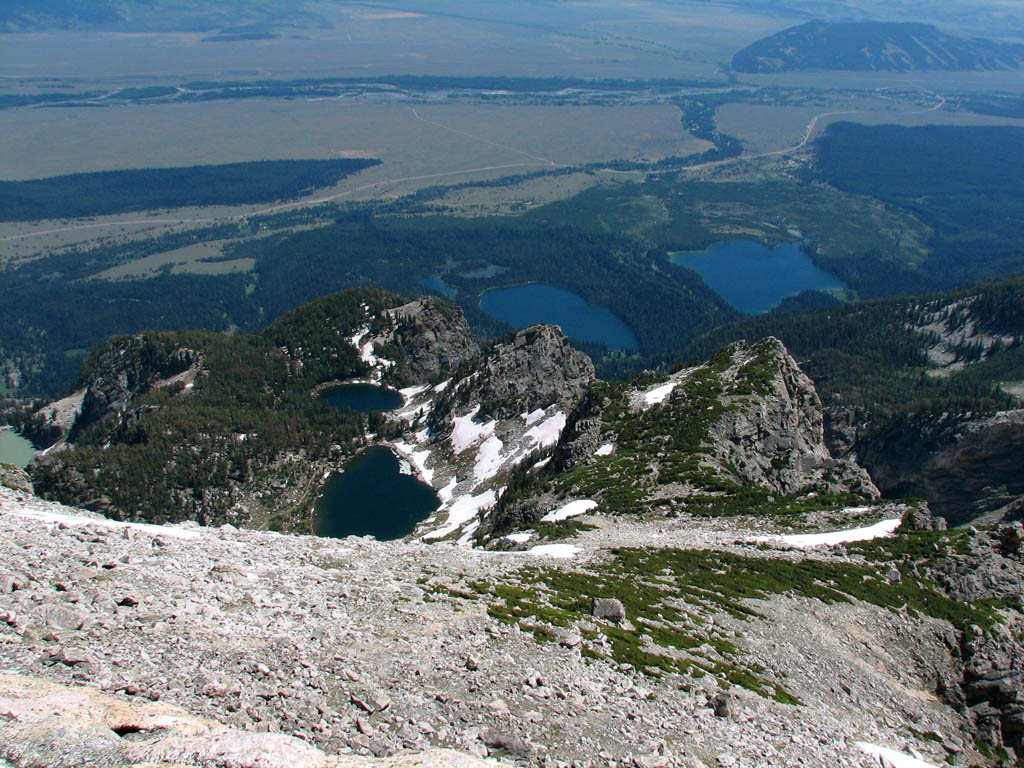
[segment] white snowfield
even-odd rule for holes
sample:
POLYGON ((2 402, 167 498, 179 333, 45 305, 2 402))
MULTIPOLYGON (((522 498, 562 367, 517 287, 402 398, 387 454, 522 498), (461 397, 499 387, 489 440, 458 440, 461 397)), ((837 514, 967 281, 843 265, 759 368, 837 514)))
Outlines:
MULTIPOLYGON (((533 450, 540 447, 549 447, 557 442, 566 424, 566 415, 560 411, 532 426, 523 436, 527 441, 526 450, 533 450)), ((530 427, 530 421, 526 424, 530 427)), ((542 416, 544 412, 540 411, 542 416)))
POLYGON ((557 509, 550 512, 541 518, 542 522, 558 522, 576 516, 584 514, 597 507, 598 503, 595 501, 587 499, 573 501, 557 509))
POLYGON ((880 768, 939 768, 933 764, 907 754, 888 748, 878 746, 865 742, 857 742, 856 745, 864 752, 878 759, 880 768))
POLYGON ((399 455, 409 461, 418 476, 426 483, 430 485, 434 474, 434 470, 426 468, 426 463, 430 456, 429 450, 416 451, 415 446, 402 442, 396 442, 391 445, 399 455))
POLYGON ((600 456, 598 457, 606 456, 610 455, 614 450, 614 446, 612 443, 608 443, 601 446, 594 452, 594 456, 600 456))
POLYGON ((465 495, 454 501, 446 511, 448 516, 444 526, 423 536, 424 539, 434 539, 443 538, 458 529, 463 525, 473 519, 482 510, 493 506, 497 500, 497 496, 494 490, 490 489, 476 496, 465 495))
POLYGON ((474 468, 474 474, 478 483, 483 482, 497 475, 503 465, 503 461, 501 453, 504 446, 501 440, 492 434, 480 446, 474 468))
POLYGON ((567 558, 571 558, 583 551, 581 548, 568 544, 548 544, 536 546, 527 551, 528 553, 535 556, 543 556, 563 559, 567 558))
POLYGON ((523 532, 518 532, 506 535, 505 538, 516 543, 524 543, 534 536, 534 531, 525 531, 523 532))
POLYGON ((649 407, 664 402, 676 387, 679 381, 671 381, 663 385, 657 387, 644 393, 643 397, 645 406, 649 407))
POLYGON ((429 385, 420 385, 418 386, 413 386, 398 390, 405 400, 407 401, 430 389, 429 385))
POLYGON ((480 409, 478 404, 469 413, 464 416, 454 418, 453 428, 450 439, 454 453, 459 454, 493 434, 497 422, 493 420, 484 424, 476 422, 475 418, 480 409))
MULTIPOLYGON (((555 444, 566 424, 566 415, 559 410, 550 415, 543 409, 521 414, 526 430, 516 444, 507 446, 495 433, 498 421, 481 422, 476 419, 481 407, 477 405, 464 415, 454 418, 452 430, 449 440, 454 454, 459 455, 474 448, 473 477, 472 488, 454 498, 454 483, 442 490, 440 514, 446 514, 447 518, 442 527, 425 535, 425 539, 441 538, 462 527, 460 542, 468 541, 467 534, 473 532, 466 526, 472 524, 473 518, 496 502, 497 498, 493 490, 473 494, 506 469, 516 465, 532 451, 555 444)), ((404 443, 394 443, 396 450, 409 459, 418 473, 428 484, 432 484, 433 472, 426 468, 429 450, 415 451, 415 446, 404 443)), ((417 444, 425 442, 429 436, 425 430, 417 435, 417 444)))
POLYGON ((531 412, 521 414, 526 426, 529 427, 541 420, 545 415, 544 409, 539 408, 531 412))
POLYGON ((898 529, 902 521, 898 518, 884 520, 870 526, 831 532, 814 534, 801 534, 774 536, 764 536, 754 537, 754 541, 770 543, 774 542, 802 548, 829 545, 836 545, 849 542, 866 541, 890 535, 898 529))

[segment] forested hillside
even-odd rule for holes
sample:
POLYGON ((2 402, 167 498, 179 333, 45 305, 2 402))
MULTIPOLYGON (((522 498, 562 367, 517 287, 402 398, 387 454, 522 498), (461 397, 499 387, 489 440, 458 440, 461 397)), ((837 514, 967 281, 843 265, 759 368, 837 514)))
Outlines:
POLYGON ((850 123, 833 123, 816 143, 816 166, 820 177, 836 188, 855 194, 870 195, 921 220, 933 230, 927 255, 917 264, 900 264, 877 253, 865 253, 861 259, 841 261, 823 257, 822 265, 849 283, 867 285, 866 296, 934 291, 1024 269, 1024 236, 1019 225, 1024 217, 1024 127, 983 127, 929 126, 910 128, 892 125, 866 126, 850 123))
MULTIPOLYGON (((82 353, 117 333, 197 327, 254 331, 298 305, 329 292, 362 285, 377 285, 408 295, 427 292, 420 280, 440 274, 459 291, 457 298, 476 330, 489 336, 502 335, 509 328, 488 317, 477 307, 480 294, 489 288, 545 281, 577 292, 590 303, 609 307, 630 326, 640 343, 639 356, 609 355, 605 375, 625 375, 675 357, 686 342, 738 316, 693 273, 669 264, 664 254, 624 235, 583 231, 568 223, 507 218, 462 219, 439 216, 404 217, 375 214, 372 207, 327 211, 327 224, 298 232, 281 226, 306 223, 309 213, 297 212, 176 235, 145 243, 63 251, 0 273, 0 350, 19 372, 19 388, 28 393, 54 395, 72 385, 82 353), (265 221, 281 231, 225 247, 221 260, 253 259, 252 272, 217 276, 175 275, 165 268, 152 278, 127 282, 81 279, 143 255, 253 231, 265 221), (499 264, 507 270, 488 278, 465 278, 464 272, 499 264)), ((600 363, 607 350, 592 344, 586 349, 600 363)))
POLYGON ((401 305, 399 297, 374 289, 359 289, 325 297, 290 313, 258 334, 229 336, 203 331, 116 336, 90 354, 80 384, 89 388, 73 436, 74 448, 57 453, 36 468, 36 490, 53 498, 71 500, 113 516, 161 522, 188 519, 209 522, 230 520, 258 525, 296 525, 301 522, 281 500, 308 501, 311 466, 330 457, 336 462, 362 444, 367 425, 380 432, 380 422, 361 413, 339 411, 310 396, 319 383, 367 376, 368 367, 350 340, 354 329, 381 324, 381 310, 401 305), (264 511, 257 500, 272 490, 279 506, 264 511), (165 374, 180 369, 179 376, 167 378, 165 374))
POLYGON ((782 340, 814 381, 827 405, 859 408, 882 416, 931 410, 984 412, 1013 407, 1016 400, 1000 388, 1000 384, 1024 379, 1024 277, 1015 277, 939 295, 870 301, 805 312, 777 312, 750 318, 716 330, 687 348, 686 357, 700 360, 730 341, 775 336, 782 340), (940 350, 944 365, 938 364, 940 350))

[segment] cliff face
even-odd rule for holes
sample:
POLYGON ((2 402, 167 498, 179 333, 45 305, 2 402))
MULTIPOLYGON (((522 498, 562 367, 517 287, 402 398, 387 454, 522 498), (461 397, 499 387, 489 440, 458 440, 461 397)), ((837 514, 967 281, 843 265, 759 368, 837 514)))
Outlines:
POLYGON ((450 373, 479 352, 479 345, 473 336, 463 313, 456 307, 433 298, 421 298, 388 311, 388 315, 397 321, 397 325, 380 340, 384 343, 392 345, 401 352, 402 365, 396 374, 401 380, 393 383, 416 384, 450 373))
POLYGON ((406 409, 424 413, 423 425, 416 421, 407 432, 409 442, 401 441, 394 446, 416 464, 420 471, 441 494, 442 506, 421 528, 419 534, 429 539, 457 536, 466 541, 480 525, 482 516, 495 504, 511 473, 537 452, 547 450, 559 439, 567 418, 594 379, 594 367, 587 355, 572 348, 559 327, 535 324, 485 348, 480 356, 462 365, 452 380, 416 395, 406 409))
POLYGON ((490 349, 473 375, 455 386, 453 396, 458 403, 481 403, 479 418, 507 419, 558 403, 574 405, 595 377, 593 364, 587 355, 571 347, 566 336, 554 325, 533 325, 496 344, 490 349))
POLYGON ((113 424, 128 411, 136 397, 157 386, 168 386, 191 371, 193 376, 202 364, 202 356, 194 350, 177 346, 169 336, 140 334, 109 343, 92 362, 91 373, 85 383, 85 390, 80 412, 74 426, 75 432, 80 432, 96 424, 113 424))
POLYGON ((726 410, 708 432, 709 447, 720 467, 734 466, 744 481, 781 494, 790 494, 811 486, 820 486, 832 493, 852 493, 875 498, 879 493, 865 471, 849 459, 837 460, 832 458, 825 443, 822 405, 814 386, 779 340, 769 339, 756 346, 739 343, 732 348, 732 365, 721 375, 724 381, 734 381, 744 376, 746 367, 757 366, 765 369, 762 390, 754 396, 744 395, 725 397, 726 410))
POLYGON ((929 563, 925 570, 954 599, 964 604, 982 600, 1000 601, 1011 609, 1003 612, 1002 619, 986 631, 974 626, 964 636, 959 649, 963 663, 961 684, 944 692, 948 702, 966 708, 979 738, 995 753, 1005 748, 1024 761, 1024 618, 1019 611, 1024 605, 1024 527, 1018 522, 983 531, 972 529, 965 535, 966 543, 956 555, 929 563))
POLYGON ((1024 410, 1016 410, 976 419, 971 414, 896 420, 888 428, 856 443, 856 451, 882 491, 888 496, 914 496, 927 499, 934 511, 955 525, 991 516, 997 519, 1005 514, 1011 517, 1020 514, 1013 505, 1024 497, 1024 410))

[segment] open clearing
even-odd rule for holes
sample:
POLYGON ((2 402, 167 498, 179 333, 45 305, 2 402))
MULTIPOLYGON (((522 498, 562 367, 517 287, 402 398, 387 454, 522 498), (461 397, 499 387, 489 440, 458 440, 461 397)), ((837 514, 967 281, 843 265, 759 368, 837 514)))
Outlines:
POLYGON ((226 241, 211 241, 169 251, 162 252, 105 270, 95 275, 97 279, 121 280, 141 279, 154 276, 166 268, 173 274, 183 274, 220 275, 251 270, 256 260, 249 258, 222 260, 222 246, 226 241))
POLYGON ((15 180, 101 170, 225 163, 269 159, 321 159, 368 155, 382 159, 384 165, 350 178, 342 186, 429 174, 460 172, 485 178, 561 165, 625 158, 653 158, 689 153, 703 144, 683 130, 678 108, 667 104, 596 106, 560 106, 480 104, 405 104, 368 101, 289 101, 251 100, 200 104, 164 104, 99 108, 45 108, 5 110, 0 115, 0 178, 15 180))
POLYGON ((499 187, 483 186, 452 190, 430 202, 450 207, 454 214, 470 216, 507 214, 520 212, 530 208, 570 197, 600 182, 598 175, 589 173, 575 173, 570 175, 550 176, 528 179, 520 183, 499 187))

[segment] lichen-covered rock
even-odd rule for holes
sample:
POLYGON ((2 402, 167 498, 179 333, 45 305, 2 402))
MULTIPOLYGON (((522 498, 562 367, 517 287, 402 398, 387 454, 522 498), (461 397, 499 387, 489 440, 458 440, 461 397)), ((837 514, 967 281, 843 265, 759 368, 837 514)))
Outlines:
POLYGON ((611 621, 614 623, 621 623, 626 619, 626 615, 624 607, 619 599, 611 598, 593 598, 591 608, 591 613, 594 617, 611 621))

